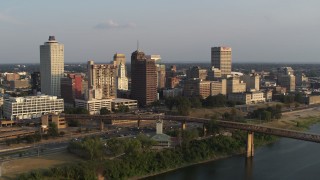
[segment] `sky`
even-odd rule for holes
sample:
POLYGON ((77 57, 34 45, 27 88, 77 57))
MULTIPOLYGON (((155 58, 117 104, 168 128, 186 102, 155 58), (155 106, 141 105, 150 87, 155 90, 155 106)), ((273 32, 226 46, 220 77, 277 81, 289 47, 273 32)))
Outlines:
POLYGON ((0 5, 0 64, 7 63, 39 63, 40 54, 39 46, 48 40, 49 35, 54 35, 57 41, 65 45, 65 63, 77 62, 84 63, 91 59, 97 62, 111 62, 114 53, 125 53, 128 63, 132 52, 137 49, 137 41, 139 41, 139 49, 148 54, 160 54, 163 62, 169 63, 180 62, 210 62, 210 48, 216 46, 232 46, 233 62, 237 63, 246 62, 266 63, 271 62, 296 63, 319 63, 318 55, 320 44, 320 0, 303 1, 299 0, 232 0, 228 1, 204 0, 163 0, 159 1, 149 0, 65 0, 44 1, 40 0, 1 0, 0 5))

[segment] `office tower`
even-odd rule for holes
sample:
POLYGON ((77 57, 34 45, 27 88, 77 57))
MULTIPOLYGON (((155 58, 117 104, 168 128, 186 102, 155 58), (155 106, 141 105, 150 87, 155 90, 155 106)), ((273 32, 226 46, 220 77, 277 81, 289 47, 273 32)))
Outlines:
POLYGON ((132 99, 138 100, 138 102, 140 106, 144 106, 148 105, 156 100, 157 100, 157 78, 155 60, 149 59, 148 59, 144 53, 138 50, 134 52, 133 52, 131 56, 131 95, 132 99))
POLYGON ((36 92, 41 92, 41 85, 40 80, 41 82, 40 77, 40 72, 34 72, 32 73, 31 74, 31 84, 33 95, 35 95, 38 93, 36 92))
POLYGON ((64 99, 65 105, 73 106, 75 98, 76 99, 83 99, 85 93, 84 93, 82 85, 83 85, 83 76, 80 74, 68 74, 67 77, 61 78, 61 97, 64 99))
POLYGON ((56 41, 54 36, 49 36, 49 40, 42 45, 40 47, 40 64, 41 86, 41 90, 43 94, 58 96, 62 95, 61 94, 61 92, 60 81, 64 74, 64 45, 59 43, 56 41))
POLYGON ((241 77, 241 78, 246 85, 247 87, 246 86, 247 91, 255 90, 258 91, 260 90, 260 75, 253 73, 251 73, 247 75, 246 74, 241 77))
POLYGON ((207 74, 208 74, 207 77, 208 80, 213 80, 211 81, 219 79, 222 77, 221 72, 221 70, 212 66, 209 70, 207 74))
POLYGON ((126 73, 125 64, 120 63, 118 67, 118 71, 117 84, 117 89, 120 90, 128 90, 128 78, 126 77, 126 73))
POLYGON ((245 83, 242 81, 240 81, 240 77, 238 76, 232 76, 234 77, 229 77, 227 80, 227 92, 228 94, 232 93, 236 93, 245 92, 246 90, 246 83, 245 83))
POLYGON ((151 59, 155 61, 156 68, 157 82, 157 87, 158 89, 162 89, 165 88, 165 84, 166 78, 165 79, 166 73, 165 67, 166 68, 164 64, 161 64, 161 56, 159 55, 146 55, 147 60, 148 59, 151 59))
POLYGON ((230 74, 231 74, 232 58, 232 52, 230 47, 212 47, 211 50, 211 66, 213 66, 221 70, 221 75, 225 77, 230 74))
POLYGON ((296 81, 294 73, 294 70, 290 67, 280 67, 282 68, 278 68, 277 82, 280 86, 285 87, 286 87, 289 92, 293 92, 295 91, 296 81))
POLYGON ((206 80, 208 73, 206 69, 202 69, 198 66, 192 66, 194 67, 189 67, 189 69, 187 71, 187 78, 191 79, 192 78, 197 78, 202 80, 206 80))
POLYGON ((118 65, 123 64, 125 67, 126 63, 126 59, 124 54, 120 54, 116 53, 117 54, 114 54, 113 58, 113 62, 115 66, 120 66, 118 65))
POLYGON ((94 61, 88 61, 87 67, 88 79, 88 91, 89 89, 88 97, 89 95, 88 100, 97 99, 103 99, 116 98, 117 91, 116 84, 116 67, 112 64, 94 64, 94 61))
POLYGON ((113 57, 113 64, 116 68, 116 85, 118 90, 128 90, 128 79, 126 75, 126 59, 124 54, 120 54, 116 53, 113 57))
POLYGON ((157 78, 157 87, 158 89, 162 89, 165 88, 166 82, 166 68, 164 64, 156 64, 157 78))

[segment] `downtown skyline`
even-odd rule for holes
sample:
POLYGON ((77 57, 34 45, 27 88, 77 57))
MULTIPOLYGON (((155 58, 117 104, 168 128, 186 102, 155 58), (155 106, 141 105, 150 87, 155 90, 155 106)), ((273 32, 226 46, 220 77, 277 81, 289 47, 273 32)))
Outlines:
POLYGON ((304 3, 297 1, 270 1, 258 2, 254 1, 238 2, 207 1, 195 2, 190 1, 158 2, 139 1, 111 2, 97 1, 91 4, 84 1, 55 1, 55 4, 31 0, 27 2, 17 1, 3 1, 0 10, 0 50, 0 64, 13 63, 40 63, 39 47, 49 35, 55 35, 61 44, 65 44, 65 63, 85 62, 91 59, 98 62, 110 62, 114 53, 123 53, 129 56, 136 48, 138 39, 140 43, 140 49, 151 54, 160 54, 164 63, 203 62, 210 62, 210 48, 217 46, 228 46, 233 48, 233 63, 250 62, 263 63, 272 62, 295 63, 304 62, 317 63, 317 46, 320 13, 316 11, 320 3, 316 1, 311 1, 304 3))

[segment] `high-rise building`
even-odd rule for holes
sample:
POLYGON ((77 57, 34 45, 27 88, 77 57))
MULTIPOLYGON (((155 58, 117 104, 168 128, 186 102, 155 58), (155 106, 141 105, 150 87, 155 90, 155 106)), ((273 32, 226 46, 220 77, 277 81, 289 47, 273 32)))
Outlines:
POLYGON ((43 94, 58 96, 62 95, 61 94, 61 92, 60 81, 64 74, 64 45, 59 43, 56 41, 54 36, 49 36, 49 40, 42 45, 40 47, 40 64, 41 86, 41 90, 43 94))
POLYGON ((96 99, 103 99, 116 98, 117 93, 116 82, 116 67, 112 64, 94 64, 94 61, 88 61, 87 67, 88 79, 88 89, 89 91, 88 96, 90 97, 86 98, 89 100, 96 99))
POLYGON ((241 77, 242 81, 246 83, 246 87, 247 91, 255 90, 258 91, 260 90, 260 75, 259 75, 255 73, 250 73, 252 74, 246 74, 242 76, 241 77))
POLYGON ((68 74, 68 76, 67 77, 61 78, 61 96, 64 100, 65 104, 71 105, 73 106, 75 98, 76 99, 83 99, 85 93, 84 93, 82 85, 83 85, 83 76, 80 74, 68 74))
POLYGON ((126 65, 126 59, 124 54, 120 54, 116 53, 117 54, 114 54, 113 58, 113 62, 115 66, 119 66, 121 64, 126 65))
POLYGON ((124 91, 128 90, 128 79, 126 75, 126 59, 124 54, 120 54, 116 53, 113 57, 113 64, 116 69, 116 86, 117 90, 124 90, 124 91))
POLYGON ((118 67, 117 85, 117 89, 120 90, 128 90, 128 79, 126 75, 126 70, 125 65, 124 63, 123 65, 121 61, 118 67))
POLYGON ((225 77, 226 76, 230 74, 231 74, 232 58, 232 52, 230 47, 212 47, 211 50, 211 66, 213 66, 221 70, 221 75, 225 77))
POLYGON ((189 69, 187 71, 187 76, 189 79, 192 78, 197 78, 202 80, 206 80, 208 74, 207 69, 202 69, 198 66, 192 66, 194 67, 189 67, 189 69))
POLYGON ((291 67, 280 67, 282 68, 278 68, 277 81, 278 84, 283 87, 286 87, 288 92, 294 92, 295 90, 296 82, 295 78, 294 71, 291 67))
POLYGON ((158 89, 162 89, 165 88, 166 80, 166 68, 164 64, 161 64, 161 56, 159 55, 146 55, 147 60, 148 59, 151 59, 155 61, 157 78, 157 87, 158 89))
POLYGON ((33 95, 37 95, 37 92, 41 92, 41 85, 40 80, 41 82, 40 77, 40 72, 35 72, 31 73, 31 84, 33 95))
POLYGON ((156 69, 155 60, 151 59, 148 59, 144 53, 138 50, 134 52, 133 52, 131 56, 131 95, 132 99, 138 100, 139 105, 141 106, 145 106, 157 100, 157 76, 156 69))
POLYGON ((234 77, 229 77, 227 80, 227 92, 228 94, 232 93, 236 93, 245 92, 246 90, 246 83, 245 83, 242 81, 240 81, 240 77, 238 76, 232 76, 234 77))

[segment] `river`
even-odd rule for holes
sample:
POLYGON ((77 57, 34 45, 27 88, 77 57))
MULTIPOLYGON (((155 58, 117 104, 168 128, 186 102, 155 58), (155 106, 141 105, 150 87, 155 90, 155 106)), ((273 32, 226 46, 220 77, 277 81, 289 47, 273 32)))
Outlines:
MULTIPOLYGON (((246 159, 243 155, 235 156, 206 163, 194 165, 148 178, 145 179, 154 180, 204 180, 208 179, 221 180, 236 180, 240 179, 251 180, 251 179, 266 180, 316 180, 320 179, 320 144, 298 140, 285 138, 281 138, 274 143, 255 149, 255 156, 251 159, 246 159)), ((320 124, 317 124, 310 127, 309 132, 320 133, 320 124)))

